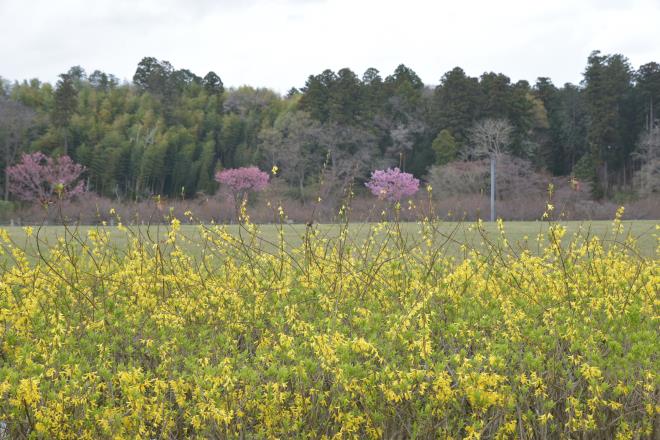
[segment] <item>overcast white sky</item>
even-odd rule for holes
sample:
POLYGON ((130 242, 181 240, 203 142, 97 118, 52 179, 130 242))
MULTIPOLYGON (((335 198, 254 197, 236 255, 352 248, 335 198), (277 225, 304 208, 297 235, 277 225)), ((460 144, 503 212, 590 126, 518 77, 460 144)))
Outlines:
POLYGON ((0 0, 0 76, 11 80, 37 77, 50 82, 73 65, 80 65, 89 72, 99 69, 130 80, 139 61, 145 55, 167 60, 177 68, 187 68, 202 76, 211 69, 219 74, 226 86, 252 85, 269 87, 284 93, 292 86, 303 86, 308 75, 348 67, 360 75, 369 67, 376 67, 385 77, 401 62, 414 69, 426 84, 437 84, 442 74, 455 66, 461 66, 468 74, 477 76, 486 71, 504 72, 514 80, 526 79, 532 82, 539 76, 550 76, 555 83, 579 82, 589 53, 596 48, 606 53, 624 53, 635 67, 650 61, 660 61, 660 0, 328 0, 0 0))

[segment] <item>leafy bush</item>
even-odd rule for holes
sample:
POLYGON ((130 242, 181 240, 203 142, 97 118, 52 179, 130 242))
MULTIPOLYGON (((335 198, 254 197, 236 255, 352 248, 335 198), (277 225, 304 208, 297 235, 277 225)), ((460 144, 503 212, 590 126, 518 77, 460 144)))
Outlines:
POLYGON ((0 438, 488 438, 653 438, 659 410, 657 287, 659 282, 657 259, 641 259, 634 254, 635 240, 624 236, 618 219, 608 242, 585 233, 569 238, 558 224, 531 241, 527 249, 508 250, 503 228, 499 241, 483 234, 488 245, 483 253, 465 247, 463 260, 447 257, 442 244, 448 242, 436 222, 424 221, 413 238, 402 235, 397 224, 376 223, 362 242, 353 241, 345 228, 334 239, 310 225, 299 248, 286 246, 283 234, 266 248, 255 225, 243 222, 239 236, 221 226, 199 226, 197 235, 185 236, 175 218, 163 236, 120 226, 130 243, 124 248, 113 246, 108 228, 92 229, 86 236, 73 228, 46 254, 36 253, 36 230, 23 248, 12 243, 5 231, 0 232, 2 254, 13 261, 0 274, 0 438), (183 244, 199 245, 199 256, 184 250, 183 244))

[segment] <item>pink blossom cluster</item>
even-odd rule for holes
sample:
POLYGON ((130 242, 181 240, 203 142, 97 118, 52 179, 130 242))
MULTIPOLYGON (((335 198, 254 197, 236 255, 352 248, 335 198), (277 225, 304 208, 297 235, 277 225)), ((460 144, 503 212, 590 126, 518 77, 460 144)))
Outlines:
POLYGON ((246 167, 222 170, 216 173, 215 180, 224 185, 228 186, 234 193, 238 193, 248 191, 261 191, 267 187, 269 180, 269 175, 255 166, 246 167))
POLYGON ((419 179, 413 178, 413 174, 402 172, 397 167, 384 170, 377 170, 373 172, 369 181, 365 184, 371 191, 374 195, 381 199, 385 199, 391 201, 400 201, 403 197, 415 194, 419 188, 419 179))
POLYGON ((74 163, 70 156, 62 156, 58 158, 49 157, 39 151, 31 154, 23 154, 20 162, 6 170, 8 177, 8 186, 9 192, 22 201, 46 203, 61 199, 68 199, 74 196, 81 194, 85 191, 84 183, 80 178, 85 169, 82 165, 74 163))

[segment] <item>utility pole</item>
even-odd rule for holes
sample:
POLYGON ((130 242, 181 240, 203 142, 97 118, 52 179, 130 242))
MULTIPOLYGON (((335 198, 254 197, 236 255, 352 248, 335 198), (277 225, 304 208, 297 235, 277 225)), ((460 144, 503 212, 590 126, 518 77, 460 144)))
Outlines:
POLYGON ((491 154, 490 167, 490 195, 491 221, 494 222, 496 214, 495 203, 496 179, 496 158, 495 154, 491 154))

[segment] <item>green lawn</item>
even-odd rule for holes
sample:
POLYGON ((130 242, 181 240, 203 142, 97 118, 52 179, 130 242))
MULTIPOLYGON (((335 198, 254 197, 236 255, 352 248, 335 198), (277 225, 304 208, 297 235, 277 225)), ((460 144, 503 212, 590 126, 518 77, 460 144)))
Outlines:
MULTIPOLYGON (((464 244, 471 248, 481 249, 485 240, 500 240, 496 225, 492 223, 484 223, 486 232, 485 237, 473 229, 474 223, 441 222, 437 225, 438 237, 436 245, 442 245, 449 255, 461 256, 461 245, 464 244)), ((10 227, 4 228, 15 243, 27 249, 29 254, 33 254, 37 249, 35 237, 38 237, 41 250, 46 252, 48 247, 67 234, 67 230, 61 226, 33 227, 33 236, 29 240, 23 227, 10 227)), ((505 232, 512 250, 524 246, 534 250, 536 244, 535 239, 538 234, 547 230, 548 222, 505 222, 505 232)), ((636 237, 640 255, 649 258, 657 258, 657 221, 624 221, 625 235, 629 233, 636 237)), ((612 221, 593 221, 591 222, 561 222, 567 229, 567 238, 579 230, 586 234, 599 236, 606 243, 615 239, 620 242, 622 237, 615 238, 612 233, 612 221)), ((306 225, 283 225, 284 238, 288 247, 295 247, 301 244, 306 230, 306 225)), ((278 226, 268 224, 259 226, 259 240, 264 249, 272 249, 278 241, 278 226)), ((182 245, 193 253, 199 252, 199 225, 181 225, 181 232, 189 241, 182 245)), ((167 230, 167 226, 141 226, 132 228, 134 232, 140 234, 149 241, 164 240, 167 230)), ((358 244, 367 236, 369 229, 374 224, 352 223, 349 227, 348 239, 358 244)), ((402 235, 408 239, 408 246, 413 246, 419 238, 420 226, 416 223, 401 223, 402 235)), ((340 229, 339 225, 331 224, 315 225, 323 237, 336 238, 340 229)), ((114 244, 121 248, 126 243, 127 235, 114 227, 106 227, 114 244)), ((81 237, 86 237, 87 233, 94 226, 69 227, 68 233, 75 232, 81 237)), ((226 227, 231 234, 246 236, 246 231, 235 225, 231 225, 226 227)), ((396 227, 393 223, 388 227, 396 227)))

